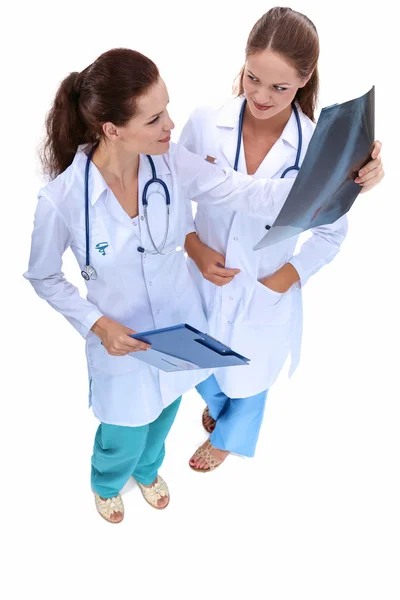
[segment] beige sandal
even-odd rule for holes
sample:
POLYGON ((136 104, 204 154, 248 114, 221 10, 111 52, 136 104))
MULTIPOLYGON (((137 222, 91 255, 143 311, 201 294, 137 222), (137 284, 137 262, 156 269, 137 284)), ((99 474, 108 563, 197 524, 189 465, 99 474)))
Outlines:
POLYGON ((147 503, 148 503, 153 507, 159 510, 163 510, 168 506, 170 498, 169 491, 168 487, 165 481, 158 475, 156 482, 150 487, 147 487, 137 482, 141 490, 143 496, 147 503), (168 502, 165 506, 159 507, 157 501, 164 497, 168 497, 168 502))
POLYGON ((192 458, 197 458, 201 459, 202 458, 206 460, 208 468, 198 468, 193 466, 189 463, 190 468, 195 471, 200 472, 209 472, 214 470, 221 465, 223 461, 220 460, 211 454, 211 450, 213 447, 209 440, 204 447, 201 446, 197 449, 192 458))
MULTIPOLYGON (((206 407, 203 412, 202 415, 202 422, 203 426, 207 433, 209 433, 209 434, 213 432, 215 428, 215 424, 214 425, 212 429, 208 429, 205 424, 205 418, 208 417, 212 418, 209 413, 209 409, 210 408, 206 407)), ((216 423, 215 419, 214 422, 214 423, 216 423)))
POLYGON ((111 523, 119 523, 123 521, 124 515, 124 507, 122 499, 119 493, 116 497, 106 499, 102 499, 98 494, 94 492, 96 507, 99 514, 107 521, 111 523), (111 520, 112 515, 117 512, 121 512, 123 516, 121 520, 117 521, 111 520))

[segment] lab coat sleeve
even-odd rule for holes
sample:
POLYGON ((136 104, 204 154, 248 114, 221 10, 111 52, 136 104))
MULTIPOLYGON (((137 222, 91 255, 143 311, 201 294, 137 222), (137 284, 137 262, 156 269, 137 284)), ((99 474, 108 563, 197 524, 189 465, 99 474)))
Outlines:
MULTIPOLYGON (((195 133, 192 121, 192 117, 190 117, 184 127, 180 135, 178 143, 183 146, 188 150, 193 153, 195 152, 195 133)), ((196 229, 193 216, 193 209, 192 202, 188 197, 186 200, 187 204, 186 209, 187 209, 186 216, 186 235, 191 233, 196 232, 196 229)))
POLYGON ((346 214, 332 224, 316 227, 311 230, 311 237, 301 245, 298 253, 293 256, 289 263, 293 265, 299 274, 300 282, 302 286, 307 282, 309 278, 325 265, 332 261, 339 251, 342 243, 347 235, 348 227, 348 220, 346 214))
POLYGON ((193 214, 192 203, 190 199, 186 199, 185 201, 186 221, 186 235, 188 235, 191 233, 196 232, 196 228, 195 226, 193 214))
POLYGON ((185 147, 189 151, 193 153, 198 153, 198 149, 196 147, 196 134, 195 129, 193 124, 194 116, 194 112, 184 126, 180 135, 178 142, 178 144, 185 147))
POLYGON ((61 270, 62 266, 62 257, 66 249, 70 246, 71 238, 70 230, 58 210, 46 198, 40 196, 35 214, 34 226, 28 270, 23 276, 30 281, 37 294, 48 302, 52 307, 63 315, 77 330, 85 339, 94 323, 103 315, 94 305, 81 297, 77 288, 66 280, 61 270))
POLYGON ((237 211, 257 215, 264 218, 268 224, 272 223, 279 213, 294 183, 294 179, 254 179, 250 176, 237 172, 230 168, 221 168, 210 163, 199 156, 192 153, 182 146, 176 146, 174 155, 175 167, 181 188, 186 197, 201 204, 215 206, 224 206, 237 211))

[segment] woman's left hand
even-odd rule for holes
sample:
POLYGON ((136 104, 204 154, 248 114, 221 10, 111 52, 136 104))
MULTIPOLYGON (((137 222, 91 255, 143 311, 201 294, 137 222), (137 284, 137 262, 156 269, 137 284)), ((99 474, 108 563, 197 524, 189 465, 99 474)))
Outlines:
POLYGON ((382 143, 378 141, 375 141, 370 161, 358 171, 358 177, 354 181, 363 187, 360 193, 364 193, 370 190, 380 183, 384 176, 384 172, 380 152, 382 147, 382 143))
POLYGON ((294 283, 296 283, 300 279, 297 271, 291 263, 286 263, 283 267, 271 275, 259 281, 264 285, 275 292, 282 293, 286 293, 294 283))

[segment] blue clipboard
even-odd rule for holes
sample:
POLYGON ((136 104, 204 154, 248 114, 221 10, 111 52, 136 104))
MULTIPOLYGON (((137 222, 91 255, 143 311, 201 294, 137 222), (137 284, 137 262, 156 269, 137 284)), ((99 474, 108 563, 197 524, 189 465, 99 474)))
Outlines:
POLYGON ((129 356, 145 362, 166 372, 181 371, 200 369, 218 368, 222 367, 248 365, 250 360, 234 351, 214 338, 186 324, 181 324, 175 326, 131 335, 131 337, 152 345, 150 350, 130 353, 129 356))

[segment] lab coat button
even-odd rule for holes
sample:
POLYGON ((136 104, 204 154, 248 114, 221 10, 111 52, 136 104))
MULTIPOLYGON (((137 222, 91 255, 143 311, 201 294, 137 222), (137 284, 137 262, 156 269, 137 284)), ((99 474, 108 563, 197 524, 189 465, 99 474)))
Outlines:
POLYGON ((228 324, 232 324, 232 320, 231 322, 229 319, 228 324))
POLYGON ((149 286, 152 286, 152 282, 150 280, 149 282, 149 286))
POLYGON ((231 297, 228 298, 231 300, 235 299, 231 296, 231 297))
POLYGON ((234 239, 233 237, 234 241, 238 241, 238 237, 234 237, 234 239))

